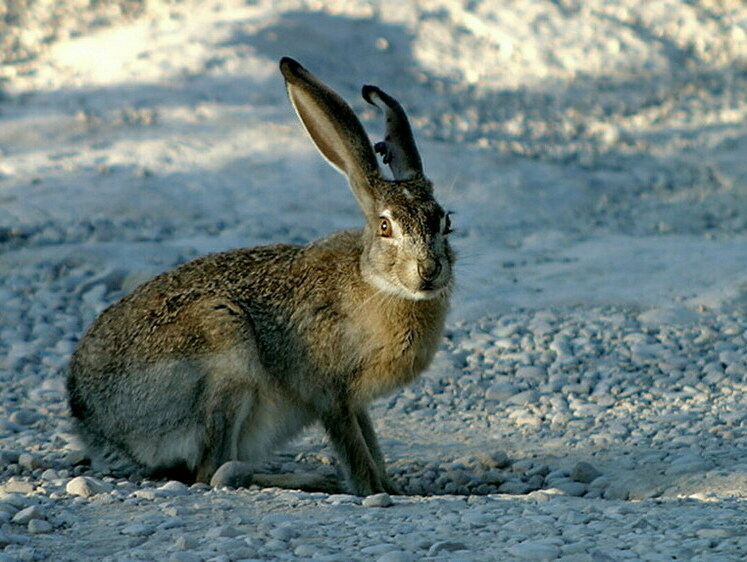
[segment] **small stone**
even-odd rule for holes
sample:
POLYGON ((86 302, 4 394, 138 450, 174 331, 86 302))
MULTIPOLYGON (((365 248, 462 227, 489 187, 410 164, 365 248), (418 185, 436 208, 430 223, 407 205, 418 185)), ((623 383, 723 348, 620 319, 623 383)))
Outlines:
POLYGON ((711 462, 706 460, 699 456, 691 453, 686 453, 675 458, 672 462, 670 466, 666 469, 666 473, 670 475, 677 475, 698 472, 704 472, 709 470, 714 466, 711 462))
POLYGON ((133 492, 133 497, 150 501, 155 500, 158 496, 156 492, 152 489, 141 489, 133 492))
POLYGON ((553 482, 552 486, 557 489, 568 495, 578 497, 583 496, 587 491, 587 486, 584 484, 579 482, 575 482, 571 480, 562 480, 553 482))
POLYGON ((185 522, 179 518, 172 518, 164 521, 157 526, 157 529, 162 530, 167 530, 181 527, 185 526, 185 522))
POLYGON ((221 487, 223 486, 233 488, 249 487, 252 483, 253 473, 251 465, 249 463, 238 461, 228 461, 221 466, 214 474, 211 479, 210 485, 214 487, 221 487))
POLYGON ((508 548, 508 552, 519 559, 540 561, 553 560, 559 557, 560 553, 560 548, 554 545, 531 541, 525 541, 508 548))
POLYGON ((51 468, 43 471, 40 477, 43 480, 49 482, 59 479, 59 475, 57 471, 51 468))
POLYGON ((29 409, 21 409, 15 411, 9 416, 9 420, 13 423, 23 426, 30 426, 37 422, 42 416, 37 412, 33 410, 29 409))
POLYGON ((487 484, 494 485, 499 485, 503 483, 507 480, 508 476, 503 472, 499 470, 489 470, 481 473, 481 481, 487 484))
POLYGON ((169 562, 203 562, 204 558, 198 554, 192 552, 184 551, 182 552, 178 552, 172 553, 169 557, 169 562))
POLYGON ((362 504, 365 507, 388 507, 393 505, 393 502, 389 494, 385 493, 381 493, 377 494, 371 495, 363 499, 362 504))
POLYGON ((498 382, 493 384, 486 390, 485 397, 487 400, 496 401, 505 401, 518 392, 518 388, 514 385, 508 382, 498 382))
POLYGON ((264 549, 270 550, 285 551, 288 547, 287 543, 283 541, 276 539, 268 539, 264 544, 264 549))
POLYGON ((464 550, 468 550, 468 547, 464 543, 456 541, 451 541, 446 540, 442 541, 438 541, 429 547, 427 555, 431 557, 435 556, 443 552, 452 552, 464 550))
POLYGON ((80 465, 88 461, 88 458, 84 450, 78 449, 72 449, 66 453, 65 458, 65 463, 74 466, 80 465))
POLYGON ((504 468, 510 465, 510 460, 508 456, 505 452, 501 451, 496 451, 489 456, 494 466, 498 468, 504 468))
POLYGON ((606 489, 604 493, 604 498, 610 500, 628 500, 630 492, 629 487, 621 483, 611 483, 606 489))
POLYGON ((109 492, 112 488, 111 484, 106 483, 92 477, 84 476, 78 476, 66 484, 66 493, 83 497, 90 497, 99 494, 109 492))
POLYGON ((570 478, 576 482, 587 484, 589 484, 602 474, 601 472, 597 470, 594 466, 587 462, 579 462, 571 469, 570 478))
POLYGON ((495 514, 493 514, 477 511, 479 512, 469 512, 465 513, 462 517, 462 521, 474 527, 482 527, 486 526, 495 522, 496 518, 495 514))
POLYGON ((606 476, 602 475, 595 479, 589 484, 590 488, 594 489, 598 489, 607 488, 610 484, 610 479, 606 476))
POLYGON ((722 539, 729 538, 734 536, 738 536, 741 534, 739 530, 727 528, 705 528, 696 530, 696 535, 701 539, 722 539))
POLYGON ((318 554, 319 550, 316 546, 309 544, 301 544, 294 549, 294 556, 301 558, 311 558, 318 554))
POLYGON ((669 326, 678 326, 691 324, 697 320, 698 314, 691 310, 681 307, 676 307, 672 307, 651 309, 640 314, 638 318, 642 324, 652 326, 664 325, 669 326))
POLYGON ((34 491, 35 487, 32 483, 26 481, 20 480, 11 480, 4 485, 3 488, 5 492, 10 493, 24 494, 25 495, 30 494, 34 491))
POLYGON ((361 499, 357 496, 350 494, 332 494, 326 497, 326 502, 334 505, 345 504, 359 504, 361 499))
POLYGON ((0 450, 0 466, 5 467, 11 464, 17 464, 19 459, 19 454, 13 451, 0 450))
POLYGON ((235 527, 228 525, 221 525, 223 526, 216 527, 209 529, 206 533, 206 537, 211 538, 216 538, 223 537, 232 538, 245 535, 245 533, 239 529, 235 527))
POLYGON ((193 549, 197 547, 199 543, 195 537, 189 536, 179 536, 176 540, 174 544, 171 548, 171 550, 178 550, 180 551, 193 549))
POLYGON ((409 562, 413 559, 411 555, 403 551, 390 551, 377 558, 375 562, 409 562))
POLYGON ((14 511, 28 507, 31 505, 31 501, 23 493, 9 492, 6 487, 5 492, 2 496, 2 502, 0 505, 4 510, 10 509, 14 511))
POLYGON ((547 376, 545 369, 541 367, 533 366, 524 366, 517 369, 515 376, 518 378, 528 379, 538 384, 544 382, 547 376))
POLYGON ((53 529, 53 525, 45 520, 37 519, 33 519, 28 522, 28 529, 29 533, 34 534, 42 534, 51 532, 53 529))
POLYGON ((167 482, 157 489, 160 491, 164 491, 172 495, 184 495, 189 492, 189 488, 183 482, 172 480, 167 482))
POLYGON ((21 453, 18 460, 18 464, 23 468, 30 471, 40 468, 46 468, 46 466, 40 458, 35 455, 28 453, 21 453))
POLYGON ((287 525, 284 525, 273 529, 268 533, 272 538, 285 541, 288 541, 293 538, 298 534, 293 528, 287 525))
POLYGON ((19 511, 13 516, 12 521, 14 524, 24 525, 28 524, 30 520, 37 519, 44 519, 43 513, 39 507, 34 505, 34 506, 27 507, 19 511))
POLYGON ((531 491, 531 487, 526 483, 519 480, 509 480, 500 485, 498 489, 498 493, 517 495, 522 495, 527 493, 531 491))
POLYGON ((120 534, 131 536, 146 536, 151 534, 155 531, 153 528, 147 525, 140 523, 134 523, 124 527, 120 530, 120 534))
POLYGON ((529 389, 515 394, 506 400, 511 404, 521 405, 522 406, 531 403, 536 403, 539 399, 539 393, 533 389, 529 389))

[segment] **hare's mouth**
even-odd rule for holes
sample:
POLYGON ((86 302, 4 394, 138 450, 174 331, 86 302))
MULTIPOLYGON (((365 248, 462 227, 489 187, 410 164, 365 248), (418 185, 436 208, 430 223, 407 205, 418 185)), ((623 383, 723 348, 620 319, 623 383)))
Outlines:
POLYGON ((384 276, 375 274, 366 276, 367 281, 380 291, 387 294, 409 300, 430 300, 438 297, 449 291, 450 284, 444 284, 431 281, 420 281, 416 287, 410 288, 397 279, 390 279, 384 276))
POLYGON ((439 297, 448 291, 449 287, 448 286, 442 286, 435 288, 431 288, 427 289, 423 288, 416 292, 411 292, 409 297, 413 300, 431 300, 439 297))

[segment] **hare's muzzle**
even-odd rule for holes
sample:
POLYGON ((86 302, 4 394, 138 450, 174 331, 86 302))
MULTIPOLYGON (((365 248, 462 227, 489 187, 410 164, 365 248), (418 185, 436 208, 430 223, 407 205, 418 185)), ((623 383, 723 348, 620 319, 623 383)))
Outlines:
POLYGON ((431 258, 418 263, 417 268, 419 275, 423 281, 430 285, 439 275, 442 269, 440 262, 431 258))

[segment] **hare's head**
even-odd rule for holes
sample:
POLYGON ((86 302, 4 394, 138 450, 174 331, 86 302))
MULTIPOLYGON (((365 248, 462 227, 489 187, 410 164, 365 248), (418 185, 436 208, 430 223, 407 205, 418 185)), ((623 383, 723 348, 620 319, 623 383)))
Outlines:
POLYGON ((367 281, 384 292, 415 300, 429 299, 447 293, 452 286, 454 257, 447 238, 450 231, 450 217, 434 199, 432 183, 423 175, 421 162, 405 112, 397 101, 375 86, 364 86, 362 94, 367 101, 383 110, 386 118, 386 139, 372 147, 363 127, 347 103, 293 59, 283 58, 280 64, 291 101, 301 121, 322 155, 337 169, 347 176, 350 185, 366 218, 364 233, 364 250, 361 260, 361 273, 367 281), (394 179, 386 179, 382 174, 374 153, 374 147, 391 169, 394 179))

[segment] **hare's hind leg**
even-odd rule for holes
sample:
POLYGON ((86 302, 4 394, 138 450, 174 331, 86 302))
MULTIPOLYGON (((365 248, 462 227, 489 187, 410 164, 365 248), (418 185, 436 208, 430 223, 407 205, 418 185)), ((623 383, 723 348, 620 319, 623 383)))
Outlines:
POLYGON ((233 379, 229 385, 224 379, 218 384, 219 388, 211 391, 207 406, 202 454, 196 468, 196 482, 209 483, 213 474, 223 464, 232 460, 248 460, 241 458, 240 445, 257 407, 257 392, 253 385, 242 379, 251 376, 251 368, 261 368, 261 365, 245 365, 238 374, 239 380, 233 379))

